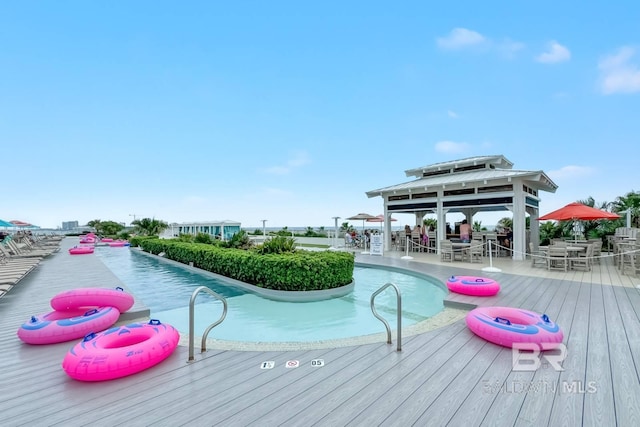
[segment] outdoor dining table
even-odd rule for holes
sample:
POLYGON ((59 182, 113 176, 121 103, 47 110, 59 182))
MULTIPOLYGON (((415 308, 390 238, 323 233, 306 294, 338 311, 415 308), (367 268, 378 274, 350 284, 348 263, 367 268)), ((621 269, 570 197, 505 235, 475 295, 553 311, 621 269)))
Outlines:
POLYGON ((573 253, 573 255, 577 255, 580 252, 586 251, 586 246, 567 246, 566 248, 568 253, 570 257, 573 253))

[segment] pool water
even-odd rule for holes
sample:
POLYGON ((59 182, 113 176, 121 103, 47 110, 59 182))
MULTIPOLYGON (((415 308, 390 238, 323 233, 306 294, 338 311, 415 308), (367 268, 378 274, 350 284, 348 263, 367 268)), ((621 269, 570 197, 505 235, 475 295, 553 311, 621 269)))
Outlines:
MULTIPOLYGON (((194 272, 141 253, 137 249, 98 247, 95 252, 109 269, 128 287, 137 299, 151 309, 151 317, 174 326, 183 334, 188 334, 189 302, 193 291, 203 284, 227 299, 228 311, 225 321, 213 329, 208 336, 213 339, 250 342, 306 342, 331 340, 380 333, 385 331, 383 324, 373 316, 370 306, 371 295, 384 284, 391 282, 397 285, 402 294, 402 316, 403 328, 430 318, 444 309, 443 300, 447 292, 445 287, 432 279, 375 268, 356 267, 354 271, 355 288, 353 292, 343 297, 314 302, 284 302, 271 300, 233 286, 204 274, 194 272)), ((207 293, 201 293, 197 296, 195 311, 195 334, 200 336, 208 326, 219 318, 222 312, 222 303, 214 299, 207 293)), ((397 316, 396 305, 396 294, 391 287, 376 297, 376 310, 395 329, 397 316)))

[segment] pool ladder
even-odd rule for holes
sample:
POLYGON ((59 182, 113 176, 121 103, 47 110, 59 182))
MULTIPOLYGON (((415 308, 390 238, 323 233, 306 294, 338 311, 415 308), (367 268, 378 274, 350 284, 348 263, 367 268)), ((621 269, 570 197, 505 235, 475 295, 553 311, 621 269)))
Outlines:
POLYGON ((227 302, 225 298, 205 286, 199 286, 193 293, 190 300, 189 311, 189 355, 188 362, 194 361, 194 313, 195 299, 200 292, 205 291, 223 303, 223 311, 220 319, 209 326, 205 331, 202 338, 201 348, 201 352, 206 352, 206 341, 208 334, 213 328, 221 323, 225 319, 227 312, 227 302))
POLYGON ((391 334, 391 330, 389 325, 387 321, 381 316, 377 312, 375 308, 375 300, 376 296, 385 290, 389 287, 393 287, 396 293, 397 297, 397 351, 401 351, 401 341, 402 337, 401 328, 401 320, 402 316, 401 303, 401 296, 399 288, 395 284, 391 283, 387 283, 372 294, 371 299, 371 309, 375 317, 382 321, 385 326, 387 334, 387 344, 392 344, 391 334))

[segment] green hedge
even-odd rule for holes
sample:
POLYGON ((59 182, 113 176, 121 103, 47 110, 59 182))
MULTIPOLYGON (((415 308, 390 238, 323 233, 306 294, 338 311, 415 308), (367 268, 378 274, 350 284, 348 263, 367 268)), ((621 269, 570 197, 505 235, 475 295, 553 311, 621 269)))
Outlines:
POLYGON ((140 246, 143 250, 154 254, 165 253, 165 258, 185 264, 192 262, 195 267, 268 289, 291 291, 305 291, 331 289, 347 285, 353 280, 354 260, 353 254, 345 252, 317 251, 298 251, 291 253, 262 255, 251 250, 231 249, 221 248, 207 244, 179 242, 175 240, 144 237, 130 238, 131 246, 140 246))

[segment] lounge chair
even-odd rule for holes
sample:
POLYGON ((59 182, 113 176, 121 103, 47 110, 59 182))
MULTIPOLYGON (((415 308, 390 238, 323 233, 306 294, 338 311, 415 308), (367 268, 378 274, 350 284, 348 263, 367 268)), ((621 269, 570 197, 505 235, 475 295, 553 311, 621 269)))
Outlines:
POLYGON ((24 257, 38 257, 42 258, 52 254, 54 251, 46 250, 32 250, 24 247, 20 247, 14 240, 10 239, 9 240, 5 239, 5 248, 9 250, 12 255, 16 255, 24 257))

